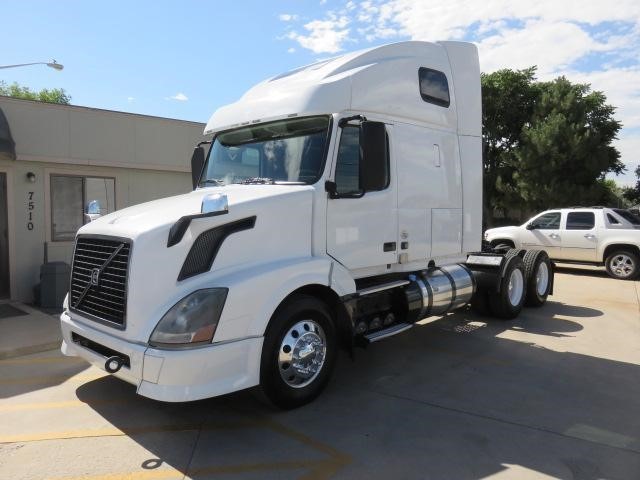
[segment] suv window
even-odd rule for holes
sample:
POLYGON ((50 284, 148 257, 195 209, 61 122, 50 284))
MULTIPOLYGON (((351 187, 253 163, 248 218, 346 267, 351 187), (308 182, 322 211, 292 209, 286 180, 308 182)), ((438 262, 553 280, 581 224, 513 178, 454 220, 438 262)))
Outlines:
POLYGON ((550 212, 542 215, 534 219, 530 224, 537 229, 554 229, 556 230, 560 228, 560 220, 561 216, 560 212, 550 212))
POLYGON ((635 226, 640 225, 640 217, 634 214, 627 210, 621 209, 613 209, 613 211, 635 226))
POLYGON ((620 225, 620 223, 612 214, 608 213, 606 214, 609 224, 614 225, 620 225))
POLYGON ((593 228, 595 224, 595 216, 593 212, 569 212, 567 218, 566 230, 589 230, 593 228))

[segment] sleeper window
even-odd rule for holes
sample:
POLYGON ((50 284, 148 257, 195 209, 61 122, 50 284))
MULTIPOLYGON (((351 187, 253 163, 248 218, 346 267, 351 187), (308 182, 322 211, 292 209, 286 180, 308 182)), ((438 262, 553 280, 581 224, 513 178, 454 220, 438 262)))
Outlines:
POLYGON ((443 72, 423 67, 419 68, 419 89, 422 99, 426 102, 434 104, 443 107, 449 107, 450 103, 450 97, 447 78, 443 72))

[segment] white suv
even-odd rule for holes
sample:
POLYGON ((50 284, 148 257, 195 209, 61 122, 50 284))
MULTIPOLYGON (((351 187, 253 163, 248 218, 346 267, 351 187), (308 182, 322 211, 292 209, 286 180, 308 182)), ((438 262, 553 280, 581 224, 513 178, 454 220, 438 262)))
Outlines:
POLYGON ((530 248, 544 249, 552 259, 560 261, 599 265, 605 265, 610 276, 622 279, 632 279, 637 277, 640 272, 640 218, 625 210, 613 208, 594 207, 590 208, 569 208, 548 210, 539 214, 520 226, 492 228, 486 231, 484 237, 493 247, 504 248, 530 248))

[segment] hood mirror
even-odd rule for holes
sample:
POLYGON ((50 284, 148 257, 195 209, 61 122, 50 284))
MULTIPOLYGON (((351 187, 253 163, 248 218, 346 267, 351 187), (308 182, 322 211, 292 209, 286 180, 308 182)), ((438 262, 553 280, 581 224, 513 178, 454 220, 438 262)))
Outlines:
POLYGON ((87 203, 85 210, 85 223, 88 223, 97 219, 101 217, 101 206, 99 200, 92 200, 87 203))

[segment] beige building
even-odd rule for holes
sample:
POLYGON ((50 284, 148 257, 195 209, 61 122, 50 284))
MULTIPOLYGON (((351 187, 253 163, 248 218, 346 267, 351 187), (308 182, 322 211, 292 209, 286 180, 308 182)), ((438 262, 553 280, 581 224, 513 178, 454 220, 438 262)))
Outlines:
POLYGON ((102 214, 153 199, 191 191, 190 160, 194 146, 203 139, 204 124, 192 122, 73 106, 57 105, 0 97, 0 297, 25 302, 33 301, 33 288, 39 281, 40 266, 46 261, 71 261, 74 234, 87 220, 86 205, 96 199, 102 214))

